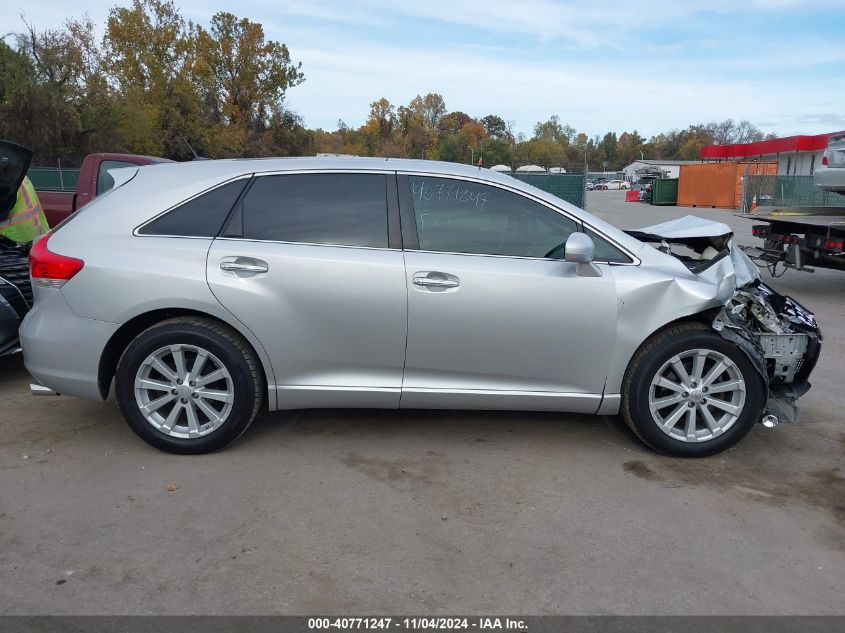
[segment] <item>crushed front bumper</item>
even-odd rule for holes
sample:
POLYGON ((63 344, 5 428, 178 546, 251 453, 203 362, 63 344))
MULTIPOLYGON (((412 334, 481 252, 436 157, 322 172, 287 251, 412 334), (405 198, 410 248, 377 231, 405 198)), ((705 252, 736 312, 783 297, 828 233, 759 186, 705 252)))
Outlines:
POLYGON ((798 422, 797 399, 810 389, 809 376, 817 363, 821 349, 822 334, 813 314, 792 298, 781 295, 760 281, 756 281, 738 290, 731 300, 714 318, 713 327, 722 337, 738 346, 748 357, 762 378, 768 391, 762 418, 772 425, 778 422, 798 422))

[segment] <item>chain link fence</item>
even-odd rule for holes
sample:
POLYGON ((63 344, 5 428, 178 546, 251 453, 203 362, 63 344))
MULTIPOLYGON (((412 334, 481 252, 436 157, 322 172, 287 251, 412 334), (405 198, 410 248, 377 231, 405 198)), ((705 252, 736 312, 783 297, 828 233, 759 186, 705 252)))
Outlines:
POLYGON ((816 188, 813 176, 756 175, 745 177, 742 201, 741 212, 750 212, 756 196, 756 203, 758 207, 776 206, 793 207, 826 206, 845 206, 845 195, 824 191, 816 188))
MULTIPOLYGON (((511 167, 511 171, 496 170, 551 194, 581 208, 586 208, 586 184, 588 175, 584 164, 556 164, 552 165, 532 165, 533 171, 520 171, 518 167, 511 167)), ((494 167, 507 168, 502 165, 494 167)))
POLYGON ((80 169, 69 169, 49 167, 30 167, 26 173, 36 190, 71 191, 76 191, 80 175, 80 169))
POLYGON ((585 208, 585 195, 586 177, 584 173, 569 173, 563 174, 510 174, 515 178, 553 195, 581 208, 585 208))

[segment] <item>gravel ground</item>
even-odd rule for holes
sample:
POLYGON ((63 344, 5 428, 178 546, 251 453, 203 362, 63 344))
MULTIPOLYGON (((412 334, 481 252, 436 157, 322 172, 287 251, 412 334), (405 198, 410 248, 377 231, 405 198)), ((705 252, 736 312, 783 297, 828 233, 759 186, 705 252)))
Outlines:
MULTIPOLYGON (((798 425, 754 429, 738 447, 714 458, 682 461, 656 455, 640 446, 616 418, 534 413, 348 411, 316 411, 263 415, 239 443, 218 455, 173 457, 145 446, 124 424, 114 403, 93 403, 70 398, 31 398, 20 358, 0 360, 0 612, 7 614, 519 613, 524 614, 845 614, 845 436, 842 388, 845 360, 845 273, 792 273, 770 283, 816 311, 825 335, 824 349, 798 425)), ((588 209, 624 228, 643 226, 689 213, 722 220, 734 227, 741 242, 751 243, 750 223, 725 211, 656 207, 624 202, 620 191, 589 193, 588 209)))

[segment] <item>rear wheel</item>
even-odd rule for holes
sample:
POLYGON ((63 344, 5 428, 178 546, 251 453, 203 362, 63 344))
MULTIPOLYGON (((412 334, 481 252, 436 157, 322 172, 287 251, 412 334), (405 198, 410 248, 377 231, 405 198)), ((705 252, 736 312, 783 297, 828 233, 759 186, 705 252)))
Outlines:
POLYGON ((765 394, 763 380, 742 350, 727 341, 702 323, 686 323, 668 328, 646 341, 634 356, 625 375, 622 391, 622 414, 627 424, 643 442, 658 452, 676 456, 699 457, 718 453, 736 444, 761 417, 765 394))
POLYGON ((121 357, 116 374, 116 397, 121 411, 134 432, 154 447, 174 453, 204 453, 220 449, 239 437, 254 419, 262 400, 262 383, 254 353, 242 337, 229 328, 209 319, 195 318, 175 318, 154 325, 135 338, 121 357))

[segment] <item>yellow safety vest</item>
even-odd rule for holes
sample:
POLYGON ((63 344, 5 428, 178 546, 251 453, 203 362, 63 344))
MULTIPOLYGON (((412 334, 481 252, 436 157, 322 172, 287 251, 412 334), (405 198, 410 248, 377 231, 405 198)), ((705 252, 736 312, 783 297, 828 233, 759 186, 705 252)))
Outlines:
POLYGON ((49 232, 49 226, 41 204, 31 181, 26 176, 18 190, 16 203, 9 215, 0 225, 0 235, 19 243, 25 243, 33 241, 36 237, 49 232))

